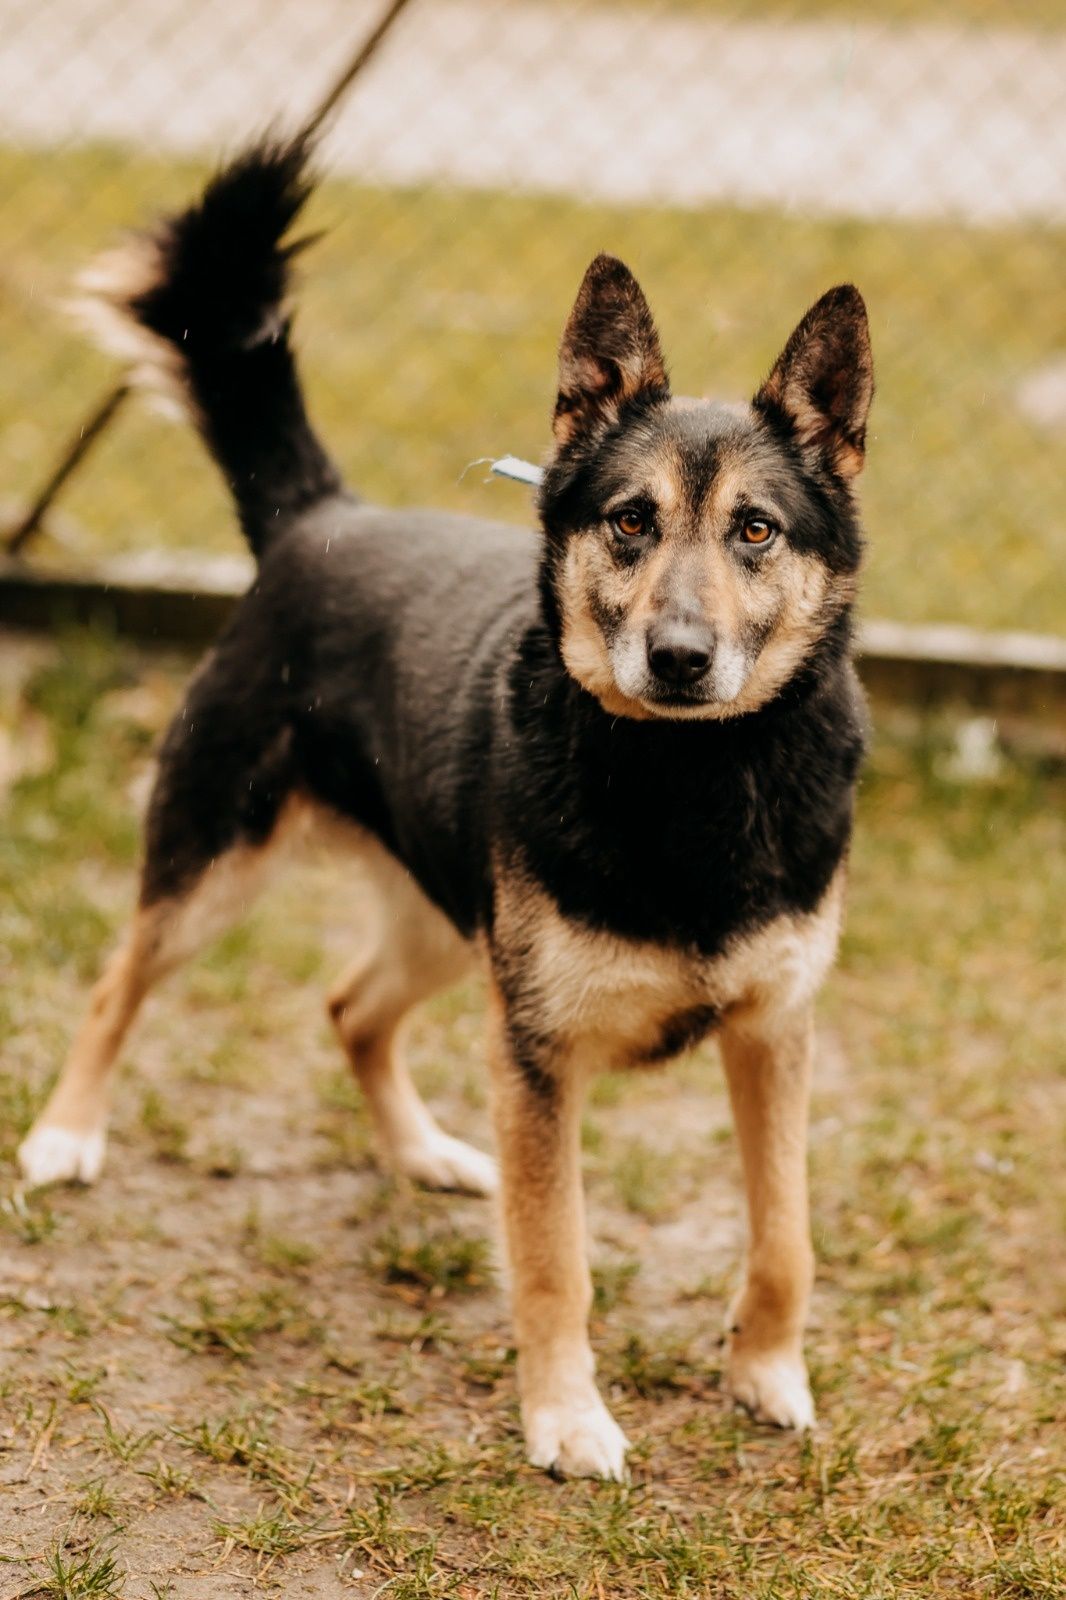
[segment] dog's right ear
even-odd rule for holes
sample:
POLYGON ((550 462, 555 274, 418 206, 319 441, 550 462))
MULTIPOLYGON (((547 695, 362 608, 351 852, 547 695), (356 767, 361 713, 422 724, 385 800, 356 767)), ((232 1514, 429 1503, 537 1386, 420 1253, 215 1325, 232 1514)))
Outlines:
POLYGON ((654 398, 668 398, 669 386, 658 335, 645 296, 630 270, 618 259, 603 253, 595 258, 586 273, 562 338, 559 359, 559 385, 552 430, 560 447, 615 421, 625 403, 645 393, 654 398))

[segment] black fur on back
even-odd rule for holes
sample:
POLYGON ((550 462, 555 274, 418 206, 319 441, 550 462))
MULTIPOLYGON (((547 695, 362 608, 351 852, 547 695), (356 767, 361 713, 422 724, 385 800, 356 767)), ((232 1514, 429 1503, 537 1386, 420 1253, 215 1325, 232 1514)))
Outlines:
MULTIPOLYGON (((847 851, 855 781, 863 748, 864 712, 851 661, 848 609, 834 619, 791 680, 762 709, 726 721, 638 721, 612 715, 569 674, 562 658, 552 572, 554 544, 575 505, 600 491, 576 457, 548 477, 541 507, 546 534, 433 512, 386 511, 360 505, 347 495, 307 423, 281 310, 293 246, 283 241, 308 191, 302 150, 262 144, 215 179, 199 202, 154 235, 164 271, 127 306, 141 324, 181 353, 205 436, 235 489, 243 524, 261 558, 258 579, 198 675, 166 741, 149 819, 143 900, 179 895, 229 846, 265 842, 288 795, 306 794, 380 839, 464 934, 493 933, 495 872, 512 867, 544 888, 565 915, 589 927, 711 955, 782 913, 816 907, 847 851)), ((796 446, 757 415, 744 425, 757 452, 771 451, 798 537, 831 568, 858 564, 858 526, 849 494, 825 489, 796 446)), ((670 423, 689 473, 712 472, 724 425, 711 421, 670 423)), ((701 1011, 662 1036, 663 1054, 714 1021, 701 1011)), ((637 448, 648 419, 623 407, 614 428, 637 448)))
POLYGON ((244 153, 210 182, 198 203, 163 221, 151 233, 151 282, 126 298, 124 309, 140 326, 173 348, 200 427, 235 496, 243 529, 257 556, 277 526, 341 487, 338 474, 313 432, 306 416, 289 340, 290 324, 285 305, 293 258, 306 241, 286 242, 286 236, 314 186, 307 172, 308 148, 303 141, 280 143, 267 139, 244 153))

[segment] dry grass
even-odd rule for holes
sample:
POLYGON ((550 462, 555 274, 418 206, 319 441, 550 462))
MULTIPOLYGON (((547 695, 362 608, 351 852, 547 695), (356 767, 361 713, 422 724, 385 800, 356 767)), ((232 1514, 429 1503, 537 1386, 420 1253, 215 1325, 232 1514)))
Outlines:
MULTIPOLYGON (((810 1351, 822 1425, 806 1442, 754 1427, 720 1395, 718 1329, 741 1235, 736 1162, 714 1056, 596 1086, 585 1132, 597 1278, 595 1339, 613 1406, 636 1444, 632 1485, 554 1484, 522 1463, 507 1322, 491 1269, 491 1212, 479 1201, 427 1195, 382 1180, 370 1161, 365 1117, 346 1083, 320 1004, 358 912, 312 863, 155 1001, 127 1056, 108 1170, 96 1190, 22 1194, 10 1157, 61 1056, 89 975, 129 904, 136 851, 135 793, 184 667, 81 637, 38 651, 0 645, 0 727, 9 783, 0 843, 0 1031, 0 1225, 0 1596, 218 1598, 264 1589, 288 1595, 703 1597, 744 1600, 1063 1596, 1063 1019, 1064 781, 1053 772, 1011 763, 998 781, 962 787, 947 776, 948 727, 881 732, 864 791, 844 959, 825 999, 812 1154, 819 1277, 810 1351)), ((477 992, 434 1004, 414 1035, 416 1068, 450 1128, 486 1141, 477 992)))

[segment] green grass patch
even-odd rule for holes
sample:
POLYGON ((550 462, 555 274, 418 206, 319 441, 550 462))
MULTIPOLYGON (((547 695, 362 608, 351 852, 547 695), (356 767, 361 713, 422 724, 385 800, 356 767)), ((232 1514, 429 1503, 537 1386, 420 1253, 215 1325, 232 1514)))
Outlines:
POLYGON ((367 1265, 372 1273, 386 1283, 412 1286, 437 1296, 484 1289, 491 1279, 490 1251, 487 1239, 464 1235, 453 1229, 411 1233, 390 1226, 379 1236, 369 1252, 367 1265))
POLYGON ((291 1298, 279 1288, 272 1286, 250 1293, 240 1291, 222 1296, 205 1290, 198 1295, 195 1312, 183 1318, 167 1318, 167 1336, 182 1349, 197 1353, 220 1353, 239 1361, 251 1357, 260 1341, 267 1336, 292 1331, 299 1316, 291 1298))
POLYGON ((110 1600, 124 1593, 125 1575, 117 1564, 114 1554, 96 1545, 83 1553, 71 1552, 63 1545, 58 1545, 48 1554, 45 1574, 37 1593, 55 1600, 110 1600))
MULTIPOLYGON (((328 232, 307 259, 298 328, 313 411, 349 478, 369 497, 389 504, 428 503, 521 522, 529 514, 522 490, 463 471, 474 459, 511 450, 537 459, 547 447, 557 341, 584 267, 599 248, 621 253, 641 276, 661 323, 678 393, 750 394, 808 304, 835 281, 858 282, 869 302, 879 380, 864 493, 870 537, 867 610, 913 621, 951 619, 982 626, 1062 629, 1058 579, 1066 553, 1066 512, 1048 436, 1018 413, 1011 396, 1020 379, 1066 344, 1061 231, 970 229, 955 225, 812 220, 733 208, 619 208, 550 198, 434 189, 386 190, 333 181, 313 203, 307 226, 328 232)), ((193 195, 204 169, 192 163, 148 161, 106 147, 46 155, 0 149, 0 190, 7 194, 4 273, 0 293, 10 327, 0 379, 0 477, 8 494, 25 494, 47 469, 57 446, 116 372, 49 309, 78 267, 117 232, 193 195)), ((218 478, 187 426, 171 426, 136 405, 119 420, 78 479, 63 508, 78 556, 167 546, 233 552, 239 539, 218 478)))

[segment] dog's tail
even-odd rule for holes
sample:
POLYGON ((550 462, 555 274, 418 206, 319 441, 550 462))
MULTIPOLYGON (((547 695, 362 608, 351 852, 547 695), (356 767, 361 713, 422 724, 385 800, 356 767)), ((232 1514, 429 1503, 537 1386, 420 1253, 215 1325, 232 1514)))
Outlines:
POLYGON ((302 139, 288 144, 265 140, 239 156, 210 182, 199 201, 98 260, 83 276, 77 310, 102 344, 132 362, 132 382, 177 400, 189 410, 231 487, 243 528, 255 554, 261 555, 273 533, 315 502, 341 491, 340 477, 308 421, 289 337, 290 315, 286 302, 292 259, 301 243, 286 242, 286 235, 314 186, 307 173, 308 147, 302 139))

